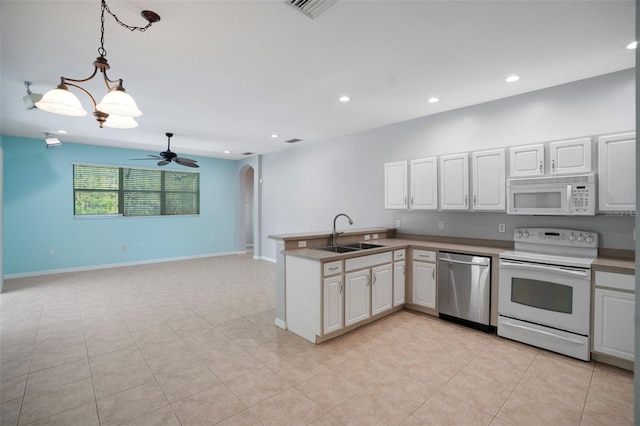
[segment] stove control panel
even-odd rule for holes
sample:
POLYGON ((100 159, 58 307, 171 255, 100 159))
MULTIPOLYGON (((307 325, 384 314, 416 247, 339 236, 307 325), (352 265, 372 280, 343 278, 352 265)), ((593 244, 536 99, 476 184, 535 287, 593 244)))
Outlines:
POLYGON ((598 248, 598 234, 594 232, 578 230, 547 228, 519 228, 514 231, 514 242, 519 243, 542 244, 549 245, 578 247, 589 248, 598 248))

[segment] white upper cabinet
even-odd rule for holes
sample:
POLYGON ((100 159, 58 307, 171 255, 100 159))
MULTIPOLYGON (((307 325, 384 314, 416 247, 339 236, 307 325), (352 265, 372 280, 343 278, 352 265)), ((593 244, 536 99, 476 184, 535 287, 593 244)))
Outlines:
POLYGON ((624 133, 613 135, 598 137, 598 163, 599 211, 636 211, 636 187, 635 183, 636 165, 635 157, 636 143, 635 133, 624 133))
POLYGON ((550 162, 550 171, 552 175, 557 174, 573 174, 590 173, 592 170, 592 142, 591 138, 582 138, 578 139, 565 141, 551 142, 549 146, 550 162))
POLYGON ((461 154, 447 155, 440 157, 440 208, 443 210, 469 210, 469 161, 468 153, 461 154))
POLYGON ((506 199, 505 195, 506 189, 506 181, 505 149, 497 149, 472 153, 472 209, 475 211, 483 210, 498 211, 504 211, 506 208, 506 199))
POLYGON ((399 162, 385 163, 384 165, 385 179, 385 209, 407 209, 408 205, 408 192, 407 171, 408 161, 397 161, 399 162))
POLYGON ((410 171, 411 175, 410 184, 410 195, 409 208, 413 210, 434 210, 438 208, 438 170, 436 157, 420 159, 410 161, 410 171))
POLYGON ((509 151, 510 153, 510 176, 514 178, 521 177, 536 176, 540 176, 544 175, 544 144, 537 144, 535 145, 511 147, 509 151))

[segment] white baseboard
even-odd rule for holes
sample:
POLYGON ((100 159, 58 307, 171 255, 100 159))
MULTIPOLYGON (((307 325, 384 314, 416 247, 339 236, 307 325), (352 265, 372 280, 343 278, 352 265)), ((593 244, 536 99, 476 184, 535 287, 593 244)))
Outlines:
POLYGON ((280 328, 285 330, 287 329, 287 325, 286 322, 278 318, 276 318, 275 321, 275 325, 280 328))

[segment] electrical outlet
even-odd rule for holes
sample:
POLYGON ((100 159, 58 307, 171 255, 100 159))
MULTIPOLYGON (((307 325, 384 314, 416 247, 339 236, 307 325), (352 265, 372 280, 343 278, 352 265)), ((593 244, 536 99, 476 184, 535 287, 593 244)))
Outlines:
POLYGON ((373 234, 373 239, 375 239, 373 240, 378 239, 379 235, 377 234, 373 234))
POLYGON ((50 249, 49 252, 49 257, 54 257, 55 255, 55 253, 53 249, 50 249))
POLYGON ((498 232, 502 233, 506 232, 506 228, 504 223, 499 223, 499 230, 498 232))
POLYGON ((396 219, 395 223, 395 227, 398 228, 401 226, 401 221, 400 219, 396 219))
POLYGON ((439 221, 438 224, 438 228, 440 229, 444 229, 444 223, 443 221, 439 221))
POLYGON ((145 247, 145 244, 144 243, 140 243, 140 247, 143 251, 145 247))
POLYGON ((122 250, 125 251, 127 250, 127 245, 125 244, 126 245, 122 245, 122 250))
POLYGON ((305 241, 298 241, 298 248, 303 248, 307 247, 307 242, 305 241))
POLYGON ((371 236, 368 234, 367 233, 364 237, 364 240, 367 241, 371 239, 371 236))

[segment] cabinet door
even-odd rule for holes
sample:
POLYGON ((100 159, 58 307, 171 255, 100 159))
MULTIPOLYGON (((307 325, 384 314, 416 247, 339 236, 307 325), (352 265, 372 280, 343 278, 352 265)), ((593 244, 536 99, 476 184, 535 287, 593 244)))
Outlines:
POLYGON ((385 175, 385 209, 407 209, 408 205, 407 161, 398 161, 400 162, 385 163, 384 167, 385 175))
POLYGON ((505 196, 506 190, 505 149, 498 149, 489 151, 477 152, 472 153, 472 165, 473 169, 472 180, 472 210, 482 210, 503 211, 506 209, 505 196))
POLYGON ((323 290, 323 331, 325 334, 343 328, 343 321, 344 315, 342 291, 342 276, 340 275, 333 277, 324 279, 323 290))
POLYGON ((391 274, 392 268, 390 264, 373 268, 371 272, 372 280, 371 290, 372 304, 372 316, 382 312, 383 312, 392 308, 393 304, 393 297, 392 278, 391 274))
POLYGON ((634 360, 634 342, 635 330, 634 325, 635 295, 631 293, 620 292, 606 289, 596 288, 595 293, 594 318, 594 351, 632 361, 634 360))
POLYGON ((544 144, 535 144, 537 145, 521 146, 510 148, 510 177, 516 177, 537 176, 544 175, 544 144))
POLYGON ((405 264, 404 260, 400 262, 395 262, 394 265, 393 288, 393 305, 394 307, 405 303, 405 264))
POLYGON ((592 140, 588 137, 574 140, 554 142, 550 143, 550 160, 551 174, 565 174, 569 173, 573 174, 588 173, 592 172, 592 140))
POLYGON ((345 327, 358 322, 370 317, 370 270, 362 270, 345 275, 345 327))
POLYGON ((599 211, 636 211, 636 181, 635 177, 636 169, 635 153, 636 149, 636 142, 635 133, 627 133, 602 137, 598 139, 598 157, 599 211))
POLYGON ((440 206, 442 210, 468 210, 469 206, 469 190, 468 186, 469 178, 468 172, 469 166, 467 153, 462 154, 448 155, 440 157, 440 206))
POLYGON ((437 157, 414 160, 410 161, 410 171, 411 175, 410 186, 410 194, 409 208, 413 210, 434 210, 438 208, 437 163, 437 157))
POLYGON ((413 261, 412 303, 419 305, 435 309, 436 307, 436 265, 432 263, 413 261))

